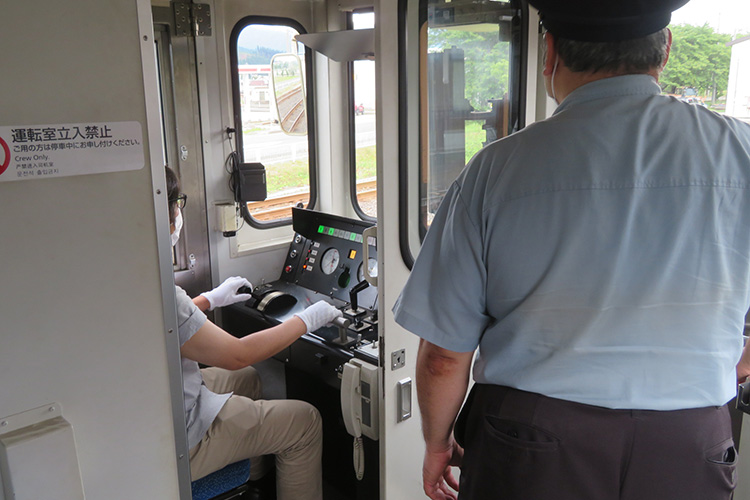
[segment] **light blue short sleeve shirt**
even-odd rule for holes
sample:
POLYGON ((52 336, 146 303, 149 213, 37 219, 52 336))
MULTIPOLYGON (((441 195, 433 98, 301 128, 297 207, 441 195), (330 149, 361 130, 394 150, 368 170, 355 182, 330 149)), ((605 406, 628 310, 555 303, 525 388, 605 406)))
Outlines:
MULTIPOLYGON (((200 442, 218 413, 232 394, 215 394, 204 385, 198 362, 182 357, 182 372, 188 443, 190 449, 200 442)), ((179 341, 181 346, 191 338, 207 321, 205 314, 197 308, 184 290, 176 286, 176 297, 179 341)))
POLYGON ((575 402, 611 408, 667 410, 723 405, 735 395, 735 366, 741 353, 744 318, 750 304, 750 125, 663 95, 651 76, 631 75, 595 81, 572 92, 551 117, 486 147, 475 156, 451 188, 434 219, 408 281, 394 308, 396 322, 423 338, 450 351, 465 352, 480 348, 473 371, 476 382, 503 385, 575 402))

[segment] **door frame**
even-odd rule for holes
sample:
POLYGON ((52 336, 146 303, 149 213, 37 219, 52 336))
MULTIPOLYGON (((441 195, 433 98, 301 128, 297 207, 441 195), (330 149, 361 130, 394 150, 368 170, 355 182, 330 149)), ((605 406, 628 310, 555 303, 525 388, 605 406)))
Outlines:
POLYGON ((173 10, 168 7, 153 7, 154 28, 161 99, 161 122, 164 139, 164 160, 179 176, 182 190, 189 199, 183 211, 184 223, 180 238, 173 252, 175 283, 182 288, 192 297, 212 288, 211 265, 203 156, 204 157, 195 44, 194 36, 175 36, 173 10))

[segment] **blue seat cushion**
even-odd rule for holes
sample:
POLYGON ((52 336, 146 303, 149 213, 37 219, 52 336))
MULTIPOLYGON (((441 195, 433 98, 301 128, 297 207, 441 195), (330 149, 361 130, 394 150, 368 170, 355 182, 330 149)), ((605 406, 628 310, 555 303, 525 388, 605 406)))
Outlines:
POLYGON ((229 465, 191 483, 193 500, 208 500, 216 496, 231 490, 243 484, 248 481, 250 472, 250 460, 246 459, 229 465))

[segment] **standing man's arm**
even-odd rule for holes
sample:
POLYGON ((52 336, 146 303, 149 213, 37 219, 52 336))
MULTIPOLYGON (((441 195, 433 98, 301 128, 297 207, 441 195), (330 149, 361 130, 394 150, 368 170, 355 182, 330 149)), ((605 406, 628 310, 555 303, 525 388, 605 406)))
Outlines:
POLYGON ((450 465, 459 465, 464 452, 455 442, 453 436, 453 427, 467 391, 473 352, 461 353, 447 350, 421 339, 417 358, 416 379, 418 401, 422 418, 423 433, 426 445, 423 469, 423 485, 425 493, 433 500, 455 500, 458 496, 448 488, 458 491, 458 485, 450 469, 450 465))
POLYGON ((743 383, 747 378, 750 374, 750 346, 750 341, 745 346, 741 357, 737 365, 736 369, 737 375, 737 379, 738 383, 743 383))

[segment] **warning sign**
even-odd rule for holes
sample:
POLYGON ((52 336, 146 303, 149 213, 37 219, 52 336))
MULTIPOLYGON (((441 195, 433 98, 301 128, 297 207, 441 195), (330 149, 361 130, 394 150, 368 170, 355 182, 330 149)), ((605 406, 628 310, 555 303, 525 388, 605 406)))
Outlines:
POLYGON ((139 121, 121 122, 0 127, 0 182, 58 177, 132 170, 138 170, 145 165, 142 130, 139 121))

